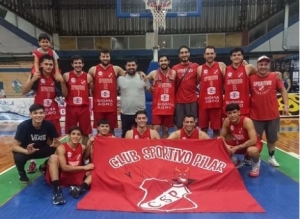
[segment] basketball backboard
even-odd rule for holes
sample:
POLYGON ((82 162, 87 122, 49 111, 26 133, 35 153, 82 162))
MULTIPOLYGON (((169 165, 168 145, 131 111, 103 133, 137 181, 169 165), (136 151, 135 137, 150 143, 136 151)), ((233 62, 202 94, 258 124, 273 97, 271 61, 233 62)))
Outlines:
MULTIPOLYGON (((136 17, 139 18, 152 17, 151 11, 146 9, 146 4, 144 0, 117 0, 117 17, 122 18, 132 18, 136 17)), ((166 17, 191 17, 200 16, 201 14, 202 7, 201 6, 202 0, 172 0, 172 8, 167 11, 166 17)))

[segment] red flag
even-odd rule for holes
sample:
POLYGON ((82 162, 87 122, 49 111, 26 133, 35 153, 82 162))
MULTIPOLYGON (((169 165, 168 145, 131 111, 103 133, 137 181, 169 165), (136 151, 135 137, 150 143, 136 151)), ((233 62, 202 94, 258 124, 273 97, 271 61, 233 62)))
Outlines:
POLYGON ((92 184, 89 193, 78 203, 77 208, 87 210, 105 210, 139 212, 264 212, 264 210, 247 191, 241 177, 229 158, 221 139, 203 140, 146 140, 103 138, 95 138, 93 159, 95 168, 92 172, 92 184))

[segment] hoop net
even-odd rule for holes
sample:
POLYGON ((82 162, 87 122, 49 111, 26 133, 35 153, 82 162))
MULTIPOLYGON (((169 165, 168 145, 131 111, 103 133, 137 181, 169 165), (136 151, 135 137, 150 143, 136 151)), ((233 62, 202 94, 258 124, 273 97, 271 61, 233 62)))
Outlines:
POLYGON ((152 14, 153 18, 153 27, 154 31, 158 31, 160 27, 163 31, 166 27, 166 17, 168 9, 171 9, 172 7, 172 0, 145 0, 146 4, 146 9, 150 10, 152 14))

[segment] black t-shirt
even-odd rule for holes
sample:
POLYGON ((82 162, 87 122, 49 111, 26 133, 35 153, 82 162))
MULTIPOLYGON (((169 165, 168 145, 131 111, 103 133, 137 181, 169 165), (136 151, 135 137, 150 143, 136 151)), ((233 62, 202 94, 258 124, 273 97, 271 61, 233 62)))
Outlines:
POLYGON ((33 125, 32 123, 32 119, 28 119, 19 124, 14 138, 18 141, 21 142, 21 147, 26 148, 29 144, 34 143, 34 147, 36 148, 40 148, 46 146, 47 146, 47 141, 48 139, 52 140, 54 138, 58 138, 58 134, 53 123, 49 122, 50 121, 43 120, 40 129, 36 129, 33 125))

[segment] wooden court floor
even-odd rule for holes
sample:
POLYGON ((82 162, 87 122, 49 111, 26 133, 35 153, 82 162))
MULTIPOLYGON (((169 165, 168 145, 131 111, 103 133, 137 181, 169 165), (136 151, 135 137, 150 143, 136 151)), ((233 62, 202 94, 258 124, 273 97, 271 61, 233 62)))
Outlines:
MULTIPOLYGON (((279 136, 279 140, 276 145, 279 148, 287 152, 292 152, 298 155, 299 155, 299 119, 281 119, 281 125, 280 123, 281 131, 279 136)), ((0 173, 5 170, 14 165, 12 154, 11 152, 13 143, 13 136, 0 136, 0 173)))

